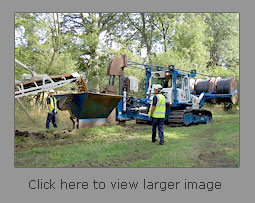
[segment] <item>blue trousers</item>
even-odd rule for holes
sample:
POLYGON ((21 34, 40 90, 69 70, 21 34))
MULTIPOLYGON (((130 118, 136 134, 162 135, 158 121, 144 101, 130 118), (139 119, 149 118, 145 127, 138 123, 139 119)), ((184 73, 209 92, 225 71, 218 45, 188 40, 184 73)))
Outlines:
POLYGON ((158 126, 158 136, 159 134, 160 143, 162 143, 163 145, 164 141, 164 131, 163 127, 164 123, 164 118, 153 118, 152 116, 152 141, 155 142, 156 140, 156 130, 158 126))
POLYGON ((46 124, 46 128, 49 129, 50 122, 52 121, 54 127, 57 128, 56 119, 56 114, 55 113, 51 113, 51 115, 49 112, 47 117, 46 124))

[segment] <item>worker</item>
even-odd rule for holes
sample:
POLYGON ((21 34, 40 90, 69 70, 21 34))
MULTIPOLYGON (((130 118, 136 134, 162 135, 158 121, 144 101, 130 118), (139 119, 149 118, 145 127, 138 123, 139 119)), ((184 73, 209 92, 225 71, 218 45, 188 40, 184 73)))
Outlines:
POLYGON ((154 95, 152 103, 148 114, 152 119, 152 142, 156 142, 156 129, 158 126, 158 132, 159 138, 160 140, 158 144, 161 145, 165 144, 164 143, 164 131, 163 127, 164 123, 166 108, 166 101, 165 97, 161 94, 160 93, 162 90, 163 89, 161 85, 157 84, 158 85, 154 85, 154 95))
POLYGON ((52 88, 49 93, 49 95, 47 99, 47 114, 48 112, 46 123, 46 128, 49 129, 50 122, 52 121, 54 127, 57 128, 56 120, 57 106, 57 101, 54 95, 55 95, 55 92, 52 88))

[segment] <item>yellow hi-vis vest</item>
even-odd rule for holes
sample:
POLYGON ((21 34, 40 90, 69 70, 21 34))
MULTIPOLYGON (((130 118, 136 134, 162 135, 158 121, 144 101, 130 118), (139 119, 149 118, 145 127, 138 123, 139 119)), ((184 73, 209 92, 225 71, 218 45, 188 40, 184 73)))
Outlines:
MULTIPOLYGON (((157 118, 165 118, 166 106, 166 101, 165 97, 161 94, 156 94, 157 100, 157 101, 154 112, 153 113, 152 117, 157 118)), ((150 109, 148 115, 150 118, 151 114, 150 116, 151 113, 152 105, 151 103, 150 109)))
POLYGON ((54 96, 54 100, 51 96, 47 97, 50 99, 50 110, 48 107, 48 103, 47 106, 47 111, 48 113, 53 111, 53 108, 55 113, 56 113, 57 109, 57 100, 54 96))

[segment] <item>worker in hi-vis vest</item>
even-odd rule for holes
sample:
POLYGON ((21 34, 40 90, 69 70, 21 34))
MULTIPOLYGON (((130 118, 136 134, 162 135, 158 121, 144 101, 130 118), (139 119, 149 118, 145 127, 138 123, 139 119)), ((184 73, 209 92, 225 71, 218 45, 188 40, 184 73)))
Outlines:
POLYGON ((161 94, 160 93, 162 89, 163 89, 161 85, 160 86, 159 84, 154 86, 154 95, 153 99, 148 115, 150 117, 152 117, 152 142, 156 142, 156 129, 158 126, 158 133, 160 141, 159 141, 158 145, 163 145, 164 143, 164 131, 163 127, 164 123, 166 108, 166 101, 165 97, 161 94))
POLYGON ((55 93, 55 92, 52 88, 49 93, 49 95, 47 99, 47 114, 48 112, 46 123, 46 128, 49 129, 50 122, 52 121, 54 127, 57 128, 56 120, 57 106, 57 99, 54 97, 55 93))

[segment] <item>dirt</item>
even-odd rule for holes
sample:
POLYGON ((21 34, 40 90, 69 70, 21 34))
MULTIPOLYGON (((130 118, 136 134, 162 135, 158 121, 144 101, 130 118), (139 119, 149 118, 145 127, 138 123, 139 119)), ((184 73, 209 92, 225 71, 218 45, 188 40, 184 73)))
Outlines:
POLYGON ((221 151, 210 151, 212 152, 207 152, 199 154, 198 158, 199 158, 197 165, 203 167, 235 167, 235 160, 227 155, 225 152, 221 151))
MULTIPOLYGON (((23 131, 15 130, 15 136, 20 137, 33 137, 38 138, 43 140, 44 139, 49 139, 49 137, 48 137, 43 133, 37 132, 33 132, 23 131)), ((61 132, 56 132, 52 134, 54 138, 59 138, 64 139, 64 137, 60 135, 68 134, 67 133, 67 131, 63 131, 61 132)), ((70 132, 69 130, 68 132, 70 132)))
POLYGON ((41 139, 47 139, 47 137, 42 133, 35 133, 37 132, 32 133, 27 131, 22 131, 24 132, 17 130, 15 132, 15 136, 29 137, 33 136, 38 138, 41 139))
POLYGON ((31 132, 27 131, 15 130, 15 136, 18 137, 19 137, 19 143, 18 141, 15 145, 15 151, 27 150, 32 148, 35 147, 50 146, 48 145, 54 146, 58 146, 68 144, 72 144, 76 141, 79 141, 77 140, 73 141, 73 140, 68 139, 71 131, 67 130, 60 131, 56 131, 51 133, 45 132, 31 132), (27 139, 30 138, 32 139, 27 139))

